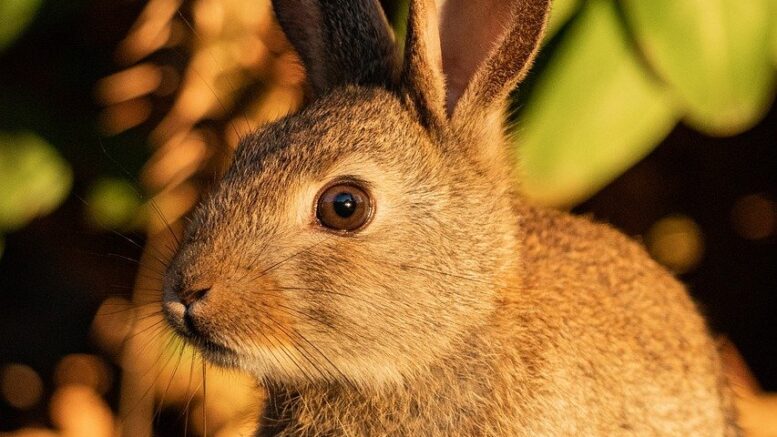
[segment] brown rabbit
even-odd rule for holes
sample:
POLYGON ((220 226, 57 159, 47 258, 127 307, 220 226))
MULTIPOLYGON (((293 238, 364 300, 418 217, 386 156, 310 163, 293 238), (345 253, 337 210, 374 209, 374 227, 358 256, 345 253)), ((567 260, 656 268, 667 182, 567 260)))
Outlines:
POLYGON ((302 111, 263 128, 242 142, 227 173, 196 211, 164 281, 164 309, 168 322, 215 364, 247 370, 269 390, 257 435, 430 436, 733 436, 738 434, 715 346, 702 319, 683 287, 638 245, 607 226, 528 204, 513 187, 505 137, 505 110, 509 93, 524 77, 538 49, 548 13, 549 0, 448 0, 438 15, 433 1, 412 0, 403 61, 377 0, 273 0, 276 15, 307 69, 312 99, 302 111))

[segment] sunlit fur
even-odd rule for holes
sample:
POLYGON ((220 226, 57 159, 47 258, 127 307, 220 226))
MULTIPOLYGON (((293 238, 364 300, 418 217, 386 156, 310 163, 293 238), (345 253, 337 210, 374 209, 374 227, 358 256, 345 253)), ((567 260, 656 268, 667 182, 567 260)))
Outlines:
MULTIPOLYGON (((488 435, 555 436, 573 435, 710 436, 737 435, 716 351, 703 322, 682 286, 649 258, 640 246, 606 226, 528 205, 513 189, 510 160, 505 158, 504 111, 507 92, 529 68, 521 63, 504 80, 477 73, 484 95, 465 95, 450 120, 442 120, 445 104, 438 91, 385 87, 356 81, 327 90, 300 112, 268 126, 243 141, 227 174, 198 207, 165 278, 165 311, 168 321, 215 363, 244 369, 264 384, 270 394, 259 435, 488 435), (376 208, 370 225, 355 234, 341 235, 322 228, 314 218, 315 197, 321 188, 339 178, 357 179, 374 198, 376 208), (188 326, 184 321, 182 300, 194 289, 211 288, 190 306, 188 326)), ((536 7, 536 25, 530 36, 537 43, 547 8, 536 7)), ((497 71, 504 52, 486 64, 497 71)), ((415 86, 436 86, 433 79, 422 79, 415 86)))
POLYGON ((483 325, 496 306, 497 292, 494 287, 515 265, 517 220, 511 212, 507 183, 497 185, 473 171, 479 163, 456 156, 447 156, 389 93, 375 90, 346 89, 314 104, 295 117, 269 127, 244 143, 220 186, 197 210, 168 280, 168 291, 203 283, 214 287, 202 303, 191 311, 213 341, 239 353, 235 363, 257 375, 293 384, 313 379, 348 379, 355 384, 373 386, 396 382, 436 361, 472 330, 483 325), (345 177, 362 181, 377 205, 371 223, 364 230, 349 236, 335 235, 317 224, 313 212, 317 192, 330 182, 345 177), (477 228, 501 229, 497 232, 481 233, 477 228))

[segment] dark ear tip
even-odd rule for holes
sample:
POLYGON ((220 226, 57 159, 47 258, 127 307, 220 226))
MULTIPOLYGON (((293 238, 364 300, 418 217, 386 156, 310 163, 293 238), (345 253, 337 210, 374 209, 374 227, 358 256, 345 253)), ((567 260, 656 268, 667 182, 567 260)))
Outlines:
POLYGON ((277 19, 288 39, 299 54, 308 76, 314 95, 322 95, 333 88, 349 84, 385 86, 394 82, 398 65, 396 50, 388 23, 378 0, 271 0, 277 19))

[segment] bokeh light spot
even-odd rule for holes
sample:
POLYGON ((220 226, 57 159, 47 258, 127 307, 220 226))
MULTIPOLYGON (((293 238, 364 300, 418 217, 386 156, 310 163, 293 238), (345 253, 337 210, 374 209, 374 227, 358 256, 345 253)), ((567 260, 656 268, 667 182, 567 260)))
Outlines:
MULTIPOLYGON (((7 437, 62 437, 57 433, 48 429, 36 428, 23 428, 15 431, 11 434, 7 435, 7 437)), ((1 434, 4 436, 6 434, 1 434)))
POLYGON ((92 323, 91 330, 91 334, 95 341, 104 349, 111 354, 118 355, 121 349, 122 344, 129 333, 131 328, 133 319, 135 314, 133 304, 124 298, 116 297, 112 297, 106 299, 99 307, 92 323))
POLYGON ((105 402, 92 388, 80 385, 70 385, 58 389, 52 397, 50 406, 52 422, 61 430, 65 436, 94 437, 109 437, 114 435, 114 429, 113 416, 109 407, 105 402))
POLYGON ((139 209, 141 204, 138 194, 130 183, 122 179, 110 178, 102 178, 92 186, 87 196, 87 210, 90 221, 99 228, 118 229, 124 229, 133 224, 139 217, 139 209))
POLYGON ((97 356, 85 354, 72 354, 64 357, 57 365, 54 374, 54 381, 58 386, 75 385, 82 385, 90 387, 99 393, 105 394, 111 386, 112 380, 112 372, 106 363, 97 356))
POLYGON ((647 233, 646 240, 649 251, 654 258, 677 273, 685 273, 696 267, 702 258, 704 248, 703 235, 700 228, 691 218, 680 215, 673 215, 661 219, 654 224, 647 233))
POLYGON ((777 230, 777 204, 772 200, 761 194, 751 194, 738 199, 734 205, 731 214, 731 218, 732 224, 736 232, 742 237, 749 240, 759 240, 774 235, 777 230))
POLYGON ((13 407, 23 410, 27 410, 33 408, 40 400, 43 393, 43 384, 41 379, 35 370, 26 365, 20 364, 11 364, 4 367, 0 374, 0 390, 5 401, 13 407))

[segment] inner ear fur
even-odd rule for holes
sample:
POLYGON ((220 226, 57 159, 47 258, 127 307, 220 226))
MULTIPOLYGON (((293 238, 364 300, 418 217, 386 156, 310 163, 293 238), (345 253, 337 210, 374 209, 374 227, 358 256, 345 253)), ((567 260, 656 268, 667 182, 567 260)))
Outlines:
POLYGON ((317 97, 336 87, 350 84, 365 85, 392 86, 397 75, 398 61, 392 32, 378 0, 271 0, 275 14, 285 34, 301 58, 313 96, 317 97))
POLYGON ((410 0, 408 18, 404 57, 404 67, 402 73, 402 86, 418 110, 422 123, 428 127, 441 128, 446 124, 447 118, 445 107, 445 81, 442 70, 442 59, 437 8, 434 0, 410 0))
POLYGON ((510 92, 525 76, 538 50, 549 13, 550 0, 446 0, 438 12, 433 0, 411 0, 403 77, 403 82, 414 88, 410 92, 422 112, 436 117, 469 119, 504 107, 510 92), (439 33, 435 34, 430 27, 439 21, 439 33))

